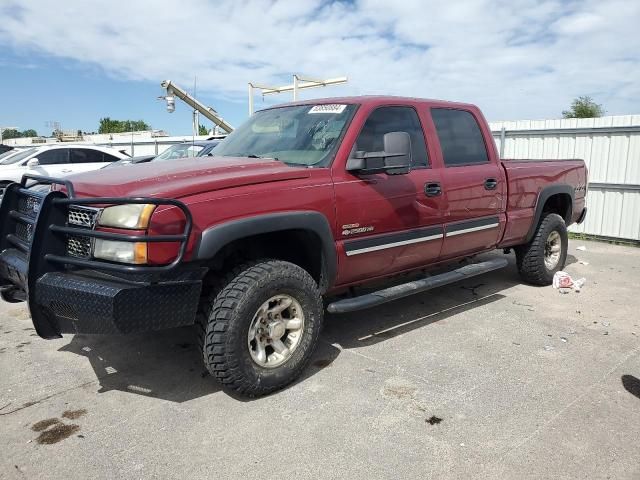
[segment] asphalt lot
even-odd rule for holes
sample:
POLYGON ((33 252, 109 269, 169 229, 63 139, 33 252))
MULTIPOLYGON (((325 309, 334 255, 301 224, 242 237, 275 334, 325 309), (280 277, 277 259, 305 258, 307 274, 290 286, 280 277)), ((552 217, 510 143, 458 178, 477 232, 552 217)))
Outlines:
POLYGON ((572 239, 567 270, 574 278, 587 277, 582 293, 561 294, 552 289, 521 285, 512 260, 507 269, 356 314, 328 316, 321 344, 304 378, 285 391, 250 402, 220 390, 214 380, 203 375, 190 328, 126 337, 71 336, 48 342, 36 336, 24 306, 0 303, 0 477, 5 478, 405 478, 640 478, 640 249, 572 239))

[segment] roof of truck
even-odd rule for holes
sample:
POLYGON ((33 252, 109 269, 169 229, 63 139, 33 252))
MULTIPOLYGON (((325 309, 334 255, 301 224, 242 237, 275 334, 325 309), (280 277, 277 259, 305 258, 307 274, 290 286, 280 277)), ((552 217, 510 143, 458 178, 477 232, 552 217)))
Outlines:
POLYGON ((336 103, 341 104, 358 104, 362 105, 381 104, 381 103, 388 104, 398 103, 403 104, 415 104, 420 103, 435 106, 460 107, 469 108, 477 108, 475 105, 467 103, 442 100, 413 97, 409 97, 382 95, 366 95, 362 96, 332 97, 305 100, 280 104, 275 107, 299 105, 305 105, 328 104, 336 103))

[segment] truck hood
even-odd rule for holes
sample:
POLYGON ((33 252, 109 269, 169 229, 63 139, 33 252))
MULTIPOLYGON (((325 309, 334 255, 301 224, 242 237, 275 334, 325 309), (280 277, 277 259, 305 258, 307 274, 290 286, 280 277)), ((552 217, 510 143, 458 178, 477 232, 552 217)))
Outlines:
POLYGON ((160 197, 176 199, 205 192, 225 189, 242 186, 310 177, 308 169, 301 167, 292 167, 271 159, 258 159, 239 157, 196 157, 188 160, 155 162, 131 165, 126 168, 108 168, 67 177, 73 184, 77 195, 84 197, 160 197))

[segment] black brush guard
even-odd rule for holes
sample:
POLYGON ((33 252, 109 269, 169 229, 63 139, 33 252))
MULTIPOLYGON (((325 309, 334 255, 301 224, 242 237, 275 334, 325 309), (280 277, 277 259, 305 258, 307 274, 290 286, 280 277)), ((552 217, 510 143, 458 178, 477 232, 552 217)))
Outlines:
POLYGON ((193 323, 202 285, 201 280, 206 269, 186 267, 183 263, 193 224, 190 211, 182 202, 171 199, 145 198, 77 198, 71 181, 26 174, 20 183, 13 183, 7 187, 0 208, 0 284, 3 299, 10 301, 27 300, 36 332, 43 338, 59 338, 62 333, 128 333, 174 327, 193 323), (70 225, 67 220, 69 206, 111 206, 124 204, 148 204, 177 207, 184 216, 185 225, 182 233, 175 235, 132 235, 97 231, 92 228, 70 225), (67 240, 70 235, 75 236, 124 242, 172 242, 180 244, 178 254, 174 261, 166 265, 131 265, 71 256, 67 253, 67 240), (60 191, 43 193, 27 189, 27 182, 65 186, 66 194, 60 191))

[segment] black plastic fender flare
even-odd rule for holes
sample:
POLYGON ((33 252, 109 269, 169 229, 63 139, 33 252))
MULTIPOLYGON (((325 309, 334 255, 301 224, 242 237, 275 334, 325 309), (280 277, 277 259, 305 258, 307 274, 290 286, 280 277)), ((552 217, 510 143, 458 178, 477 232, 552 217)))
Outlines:
POLYGON ((225 246, 234 241, 255 235, 288 230, 304 230, 312 232, 320 238, 322 246, 322 254, 327 287, 333 286, 337 273, 337 258, 336 247, 332 231, 327 218, 319 212, 313 211, 289 211, 255 216, 234 220, 213 226, 203 231, 199 242, 194 251, 193 259, 199 261, 210 260, 225 246))
POLYGON ((571 199, 570 210, 568 216, 570 222, 572 216, 575 197, 574 188, 569 185, 563 184, 559 185, 553 185, 543 188, 539 194, 537 199, 533 221, 527 235, 525 243, 528 243, 533 237, 538 227, 543 211, 544 206, 550 197, 557 194, 568 194, 571 199))

